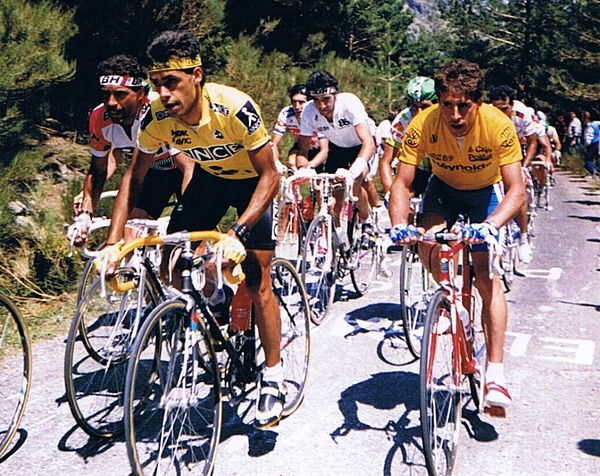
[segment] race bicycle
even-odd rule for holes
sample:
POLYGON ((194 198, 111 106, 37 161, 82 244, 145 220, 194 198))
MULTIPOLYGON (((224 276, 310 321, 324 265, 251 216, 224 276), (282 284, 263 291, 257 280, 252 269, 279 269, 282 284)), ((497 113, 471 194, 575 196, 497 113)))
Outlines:
MULTIPOLYGON (((481 319, 482 304, 480 296, 473 284, 474 276, 470 248, 462 239, 461 233, 438 232, 421 236, 421 240, 439 243, 440 271, 439 288, 434 292, 426 312, 420 362, 420 408, 423 449, 429 476, 452 475, 455 465, 460 433, 462 409, 468 395, 479 410, 483 411, 484 376, 487 354, 481 319)), ((492 238, 489 243, 489 269, 499 274, 497 247, 492 238)))
MULTIPOLYGON (((172 290, 172 297, 159 305, 144 321, 133 344, 127 370, 124 405, 125 417, 125 436, 131 468, 134 474, 180 474, 182 468, 203 475, 210 474, 214 466, 224 413, 223 400, 236 409, 242 419, 247 416, 256 394, 256 380, 262 366, 261 349, 253 322, 248 329, 237 328, 217 319, 202 291, 207 281, 207 262, 221 259, 212 253, 209 245, 201 256, 194 258, 193 243, 199 241, 214 243, 226 236, 216 232, 180 232, 169 235, 141 238, 124 245, 120 251, 119 260, 136 247, 167 244, 180 246, 182 250, 178 271, 181 282, 181 291, 172 290)), ((297 272, 289 261, 277 258, 271 263, 271 278, 274 293, 279 304, 281 319, 281 347, 286 395, 283 413, 286 417, 297 409, 303 398, 308 370, 310 310, 304 288, 297 272)), ((219 287, 224 285, 220 268, 217 264, 214 282, 219 287)), ((230 282, 242 279, 229 276, 230 282)))

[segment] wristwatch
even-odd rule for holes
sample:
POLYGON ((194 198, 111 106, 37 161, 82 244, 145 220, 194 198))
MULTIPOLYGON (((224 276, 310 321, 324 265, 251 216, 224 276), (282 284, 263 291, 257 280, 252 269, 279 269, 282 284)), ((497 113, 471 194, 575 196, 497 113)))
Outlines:
POLYGON ((246 226, 242 224, 240 224, 236 222, 236 223, 232 224, 230 229, 233 230, 238 239, 244 244, 246 243, 248 237, 250 232, 246 226))

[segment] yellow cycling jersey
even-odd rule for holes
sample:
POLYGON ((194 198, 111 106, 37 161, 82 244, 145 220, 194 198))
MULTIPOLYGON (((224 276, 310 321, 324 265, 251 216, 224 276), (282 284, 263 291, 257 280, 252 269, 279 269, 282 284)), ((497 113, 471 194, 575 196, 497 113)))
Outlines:
POLYGON ((140 150, 146 153, 154 153, 164 144, 169 144, 178 149, 183 150, 207 172, 221 178, 234 180, 252 178, 258 175, 251 163, 248 152, 259 148, 270 140, 270 136, 261 117, 259 108, 249 96, 234 88, 214 83, 206 83, 202 89, 202 117, 199 125, 195 127, 187 125, 169 116, 159 99, 152 101, 150 110, 144 118, 138 134, 137 143, 140 150))
POLYGON ((464 138, 460 148, 456 139, 443 121, 439 105, 435 105, 418 114, 410 123, 403 139, 400 161, 417 166, 424 159, 430 159, 432 166, 432 173, 449 186, 461 190, 477 190, 501 181, 500 167, 521 160, 520 146, 513 122, 503 113, 490 104, 482 104, 478 109, 473 127, 464 138))

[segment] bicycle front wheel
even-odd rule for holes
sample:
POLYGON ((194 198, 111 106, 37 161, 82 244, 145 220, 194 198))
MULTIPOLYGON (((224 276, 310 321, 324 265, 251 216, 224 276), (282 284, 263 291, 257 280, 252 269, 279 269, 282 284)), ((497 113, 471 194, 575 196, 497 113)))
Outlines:
POLYGON ((222 413, 220 376, 215 353, 208 337, 203 319, 195 309, 188 311, 184 301, 170 300, 157 307, 142 326, 134 344, 128 367, 125 388, 125 437, 132 472, 137 475, 149 474, 156 475, 180 474, 184 471, 199 475, 209 475, 213 469, 221 429, 222 413), (158 356, 158 367, 153 364, 154 354, 158 356))
POLYGON ((66 393, 71 411, 79 426, 87 433, 93 436, 108 438, 123 433, 123 394, 127 363, 135 335, 141 324, 158 302, 149 279, 130 291, 119 293, 108 288, 106 296, 102 295, 102 279, 98 277, 88 286, 73 318, 67 338, 64 366, 64 377, 66 393))
POLYGON ((4 295, 0 293, 0 372, 1 377, 0 392, 0 457, 4 454, 10 445, 18 429, 24 414, 30 391, 32 378, 31 345, 27 328, 21 315, 10 299, 4 295))
POLYGON ((460 369, 455 369, 453 339, 451 327, 450 304, 442 291, 437 290, 428 308, 425 323, 420 365, 420 411, 423 446, 427 469, 431 476, 448 476, 452 474, 456 460, 462 410, 461 386, 456 383, 461 378, 457 373, 460 369))
POLYGON ((307 296, 297 271, 289 261, 282 259, 274 259, 271 265, 271 277, 273 290, 279 305, 281 320, 281 342, 280 346, 283 365, 286 396, 283 415, 287 416, 293 413, 300 405, 304 397, 310 353, 310 318, 311 314, 307 296))
POLYGON ((304 241, 301 266, 302 281, 305 285, 311 310, 311 319, 317 326, 325 319, 330 310, 335 294, 338 262, 334 239, 332 235, 333 229, 330 219, 324 216, 319 216, 314 219, 309 227, 304 241))
POLYGON ((402 250, 399 285, 400 289, 400 299, 402 318, 402 325, 407 346, 412 355, 417 359, 420 357, 424 330, 425 311, 424 296, 428 290, 429 282, 429 275, 427 271, 420 260, 415 246, 404 245, 402 250))

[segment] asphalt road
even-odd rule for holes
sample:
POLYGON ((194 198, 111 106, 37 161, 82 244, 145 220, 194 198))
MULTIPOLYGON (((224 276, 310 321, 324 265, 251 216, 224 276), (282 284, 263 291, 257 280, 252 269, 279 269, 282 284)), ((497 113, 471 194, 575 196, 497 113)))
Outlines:
MULTIPOLYGON (((467 408, 464 413, 456 475, 535 476, 572 476, 600 474, 600 365, 596 350, 600 341, 600 183, 561 172, 553 191, 553 210, 539 213, 533 263, 521 269, 522 275, 509 295, 510 316, 506 363, 507 379, 515 402, 506 420, 491 419, 467 408)), ((216 476, 241 475, 426 475, 420 444, 418 366, 402 343, 393 348, 382 343, 386 334, 399 325, 398 284, 398 260, 391 259, 392 277, 377 282, 366 297, 335 302, 331 316, 319 327, 312 330, 312 348, 309 381, 305 399, 298 411, 272 430, 260 432, 247 427, 225 428, 215 472, 216 476)), ((27 411, 16 445, 0 464, 0 474, 53 475, 76 474, 105 475, 128 475, 129 469, 124 442, 94 440, 77 428, 69 410, 63 385, 64 338, 34 346, 34 383, 27 411)))

